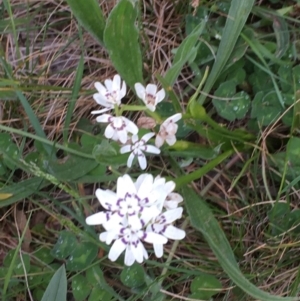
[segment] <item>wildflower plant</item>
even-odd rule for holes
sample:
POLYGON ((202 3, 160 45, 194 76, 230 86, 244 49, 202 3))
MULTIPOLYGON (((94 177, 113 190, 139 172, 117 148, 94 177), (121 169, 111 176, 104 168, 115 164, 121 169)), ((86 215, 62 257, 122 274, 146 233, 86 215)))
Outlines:
MULTIPOLYGON (((87 225, 101 225, 105 231, 100 234, 100 240, 111 246, 108 256, 110 260, 115 261, 125 250, 125 265, 130 266, 135 262, 141 263, 149 257, 144 243, 153 244, 154 252, 157 257, 163 257, 163 245, 167 243, 168 239, 179 240, 185 238, 185 231, 173 226, 174 222, 182 217, 183 207, 177 207, 178 203, 182 201, 182 197, 178 194, 173 192, 175 188, 175 183, 158 176, 154 178, 151 174, 143 173, 134 181, 129 174, 118 177, 116 191, 97 189, 96 195, 100 203, 105 210, 87 217, 86 221, 87 225)), ((142 171, 147 168, 146 154, 158 155, 165 141, 170 145, 174 145, 176 141, 176 133, 178 128, 177 123, 183 115, 179 113, 166 119, 162 124, 158 133, 148 132, 139 139, 139 130, 136 124, 124 116, 119 116, 122 109, 122 99, 125 95, 126 87, 125 83, 121 84, 120 76, 116 74, 113 80, 105 79, 105 86, 97 82, 94 86, 100 91, 93 96, 97 103, 104 107, 92 112, 101 115, 96 117, 96 122, 108 124, 104 133, 105 137, 119 143, 121 154, 130 153, 126 165, 131 168, 136 158, 142 171), (156 135, 155 145, 151 144, 151 139, 156 135), (109 114, 105 113, 108 109, 115 113, 109 114)), ((158 91, 156 84, 148 84, 146 89, 139 82, 135 86, 138 97, 142 99, 145 104, 144 110, 155 111, 157 103, 161 102, 165 96, 164 88, 158 91)), ((127 105, 125 110, 130 111, 131 106, 127 105)))
MULTIPOLYGON (((251 283, 250 279, 278 294, 296 296, 299 279, 295 275, 292 252, 295 244, 284 244, 284 252, 278 252, 282 247, 282 239, 296 240, 299 233, 299 210, 296 202, 300 141, 297 137, 300 81, 296 42, 298 29, 292 21, 298 6, 276 0, 264 1, 245 0, 190 2, 182 6, 178 0, 168 6, 149 7, 149 1, 115 0, 115 6, 92 0, 67 0, 68 5, 59 6, 66 21, 69 15, 71 25, 60 33, 52 19, 55 13, 38 19, 48 22, 41 26, 43 34, 35 37, 35 48, 18 45, 23 28, 22 20, 31 20, 33 10, 24 8, 26 18, 18 18, 23 7, 6 0, 3 8, 10 30, 3 29, 1 36, 7 51, 1 55, 1 70, 0 143, 1 208, 22 200, 24 212, 16 205, 14 212, 18 241, 12 240, 16 248, 9 251, 0 270, 3 300, 18 298, 21 294, 27 300, 66 300, 67 296, 76 300, 164 300, 167 295, 178 299, 211 300, 213 296, 220 293, 216 298, 232 297, 232 287, 239 286, 239 297, 242 290, 256 300, 291 301, 296 298, 270 295, 251 283), (272 209, 263 213, 264 231, 275 245, 270 249, 254 239, 243 245, 243 236, 248 237, 251 231, 246 216, 262 221, 252 213, 272 202, 272 209), (161 12, 168 13, 167 23, 174 15, 186 18, 179 28, 171 26, 166 29, 161 21, 153 39, 145 30, 145 16, 163 16, 161 12), (272 277, 260 269, 259 277, 245 277, 244 245, 250 260, 252 251, 272 268, 272 277), (196 255, 205 242, 218 260, 209 260, 209 267, 216 267, 212 274, 203 273, 204 258, 196 255), (56 110, 61 107, 49 101, 38 103, 37 95, 54 95, 55 99, 61 91, 67 99, 60 119, 56 110), (92 91, 85 100, 94 105, 91 115, 92 123, 74 118, 82 106, 82 97, 92 91), (48 231, 49 218, 40 228, 32 227, 41 209, 55 219, 55 225, 48 231), (46 38, 48 29, 54 25, 49 35, 60 41, 53 57, 46 38), (99 81, 104 66, 109 61, 117 74, 99 81), (237 204, 220 200, 223 190, 227 197, 242 198, 243 214, 237 204), (85 183, 95 184, 95 202, 85 197, 85 183), (76 54, 58 71, 56 61, 62 54, 66 58, 73 50, 76 54), (116 290, 105 279, 111 275, 115 284, 119 279, 127 290, 116 290), (286 266, 292 266, 290 282, 278 276, 286 266), (58 234, 57 241, 51 250, 44 234, 58 234), (54 205, 46 206, 35 198, 47 193, 54 205), (218 204, 218 220, 214 217, 213 203, 208 204, 216 195, 218 204), (254 178, 262 161, 273 168, 262 168, 262 177, 254 178), (267 136, 281 126, 281 120, 286 128, 269 140, 267 136), (100 44, 99 48, 93 43, 84 44, 88 33, 100 44), (283 264, 273 265, 265 258, 279 258, 283 264), (159 34, 175 36, 174 43, 168 43, 168 37, 160 39, 159 34), (72 35, 75 23, 71 16, 78 18, 78 30, 72 35), (39 52, 50 60, 35 61, 39 52), (57 190, 64 192, 63 201, 55 197, 57 190), (10 106, 10 100, 16 98, 20 101, 17 106, 10 106), (26 130, 19 130, 21 115, 26 130), (148 41, 157 45, 147 52, 148 41), (54 64, 55 89, 51 89, 54 64), (105 62, 97 51, 105 50, 105 62), (75 73, 74 86, 67 83, 75 73), (258 193, 252 187, 266 188, 258 193), (275 250, 276 240, 280 241, 280 248, 275 250), (46 85, 40 84, 45 78, 50 80, 46 85), (262 203, 258 196, 269 200, 262 203), (267 256, 262 253, 276 250, 267 256), (87 31, 83 36, 81 26, 87 31), (97 59, 91 58, 93 50, 97 59), (53 142, 52 135, 58 135, 53 142), (222 185, 215 186, 222 179, 222 185)), ((3 215, 4 230, 14 228, 4 226, 10 218, 9 210, 3 215)), ((29 29, 25 44, 32 45, 32 35, 29 29)), ((7 248, 6 233, 2 247, 7 248)), ((255 270, 256 259, 250 273, 255 270)))

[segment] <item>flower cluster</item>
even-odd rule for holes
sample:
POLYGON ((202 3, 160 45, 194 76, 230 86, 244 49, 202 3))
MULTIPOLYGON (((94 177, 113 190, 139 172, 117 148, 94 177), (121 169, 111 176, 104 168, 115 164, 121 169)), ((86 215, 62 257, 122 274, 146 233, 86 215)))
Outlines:
MULTIPOLYGON (((139 264, 149 257, 143 243, 149 243, 153 245, 155 255, 159 258, 163 256, 163 246, 170 239, 179 240, 185 238, 185 231, 177 228, 171 224, 182 216, 183 208, 178 206, 183 200, 180 194, 173 192, 176 184, 172 181, 167 181, 159 176, 155 178, 150 174, 141 174, 135 182, 126 174, 118 178, 116 192, 110 190, 96 189, 96 196, 105 210, 87 217, 85 222, 89 225, 101 225, 106 230, 100 234, 100 240, 112 246, 107 257, 114 262, 125 250, 125 265, 131 266, 136 260, 139 264)), ((177 123, 183 115, 179 112, 163 121, 157 133, 150 131, 139 136, 139 127, 132 121, 122 115, 123 110, 121 104, 121 100, 126 94, 126 83, 122 82, 119 75, 115 75, 113 80, 108 79, 102 84, 96 81, 95 86, 98 92, 93 95, 94 100, 104 108, 92 112, 92 114, 101 114, 95 118, 98 123, 108 123, 104 133, 106 138, 119 142, 121 154, 130 153, 126 164, 130 169, 136 157, 142 171, 147 168, 147 162, 145 153, 160 154, 160 148, 165 142, 169 145, 174 145, 176 141, 176 134, 178 127, 177 123), (155 145, 150 144, 153 137, 155 145)), ((142 100, 145 105, 141 110, 149 110, 150 114, 155 111, 156 107, 165 97, 164 89, 158 90, 156 85, 150 83, 145 87, 140 83, 135 83, 136 95, 142 100)), ((154 129, 156 121, 146 119, 146 123, 154 125, 147 130, 154 129)))
POLYGON ((185 231, 179 229, 171 224, 176 220, 182 217, 183 208, 177 206, 182 201, 182 197, 178 194, 173 192, 176 184, 172 181, 167 181, 163 178, 159 176, 155 178, 150 174, 141 174, 134 183, 128 174, 118 178, 116 192, 110 190, 96 189, 96 195, 101 205, 104 207, 105 211, 94 214, 86 218, 87 225, 102 225, 105 230, 100 236, 99 239, 107 244, 113 243, 108 255, 110 260, 115 261, 125 250, 125 265, 130 266, 136 261, 141 264, 149 256, 144 246, 143 242, 153 244, 155 255, 159 258, 163 256, 163 245, 167 243, 168 239, 175 239, 177 240, 185 238, 185 231))
MULTIPOLYGON (((146 169, 147 165, 147 161, 144 153, 160 154, 160 148, 165 142, 169 145, 174 145, 176 141, 176 133, 179 126, 175 123, 180 120, 183 114, 178 113, 168 118, 161 124, 159 132, 156 135, 155 142, 155 146, 153 145, 145 144, 156 134, 151 132, 146 134, 140 139, 138 134, 139 129, 135 123, 123 116, 108 114, 107 112, 114 109, 116 114, 121 104, 121 100, 126 94, 126 85, 124 81, 122 82, 120 77, 118 74, 114 76, 113 80, 109 79, 105 80, 104 85, 99 82, 94 83, 98 92, 93 95, 94 100, 100 105, 104 107, 100 110, 92 111, 92 114, 103 114, 95 118, 98 123, 108 123, 104 134, 106 138, 119 142, 123 145, 120 149, 121 154, 130 152, 127 163, 128 168, 132 166, 134 158, 138 159, 139 165, 142 170, 146 169)), ((164 88, 158 91, 157 86, 153 84, 149 84, 145 87, 140 83, 136 83, 135 88, 137 96, 144 102, 146 108, 152 112, 154 112, 157 104, 161 102, 165 97, 165 93, 164 88)))

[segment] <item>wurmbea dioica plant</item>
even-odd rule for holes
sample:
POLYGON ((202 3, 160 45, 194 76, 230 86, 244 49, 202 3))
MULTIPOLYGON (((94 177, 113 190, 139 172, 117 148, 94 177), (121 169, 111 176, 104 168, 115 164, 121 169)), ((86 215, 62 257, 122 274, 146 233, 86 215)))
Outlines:
MULTIPOLYGON (((148 254, 143 244, 145 242, 153 245, 155 255, 159 258, 163 256, 163 245, 167 243, 168 239, 179 240, 185 238, 185 231, 173 226, 174 222, 182 216, 183 208, 177 205, 184 200, 179 194, 174 192, 175 183, 159 176, 155 177, 148 173, 143 173, 135 181, 127 174, 118 178, 116 192, 110 190, 96 189, 96 196, 105 210, 87 217, 85 222, 89 225, 102 225, 105 231, 100 234, 100 240, 112 246, 107 257, 114 262, 125 250, 125 265, 131 266, 135 261, 141 263, 148 258, 148 254)), ((142 170, 146 169, 147 163, 145 153, 160 154, 160 148, 165 142, 172 146, 176 141, 176 133, 179 126, 175 123, 182 118, 181 112, 166 119, 161 125, 158 133, 149 132, 139 138, 138 134, 139 130, 135 123, 122 115, 121 99, 126 95, 126 82, 121 83, 120 75, 115 75, 113 80, 105 79, 105 86, 98 82, 94 83, 98 93, 93 95, 96 102, 105 108, 91 113, 93 114, 103 114, 95 118, 97 122, 108 124, 104 133, 105 137, 120 143, 120 153, 130 153, 128 158, 127 165, 130 169, 136 157, 142 170), (147 143, 156 135, 155 146, 147 143), (114 110, 110 115, 105 112, 114 110)), ((140 109, 154 112, 157 104, 165 98, 164 88, 157 92, 157 85, 149 84, 144 88, 139 82, 135 86, 137 95, 146 105, 140 109)), ((126 106, 127 110, 136 110, 136 106, 126 106)))

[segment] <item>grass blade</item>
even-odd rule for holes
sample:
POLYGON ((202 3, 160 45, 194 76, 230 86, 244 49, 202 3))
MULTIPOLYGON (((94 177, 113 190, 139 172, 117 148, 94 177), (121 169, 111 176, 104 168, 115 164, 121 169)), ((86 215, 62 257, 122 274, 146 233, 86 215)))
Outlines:
POLYGON ((92 0, 66 0, 76 18, 81 25, 102 45, 104 45, 103 39, 103 35, 105 26, 105 20, 102 12, 99 6, 98 1, 92 0))
POLYGON ((220 264, 229 277, 244 291, 251 296, 255 298, 255 300, 266 301, 294 301, 298 298, 273 296, 261 290, 251 283, 242 273, 239 268, 230 245, 224 233, 220 227, 218 222, 215 218, 209 207, 206 205, 205 201, 201 198, 191 189, 185 186, 182 191, 192 226, 193 226, 202 233, 208 243, 219 261, 220 264))
POLYGON ((68 139, 68 131, 70 126, 71 120, 75 106, 78 95, 81 86, 82 74, 83 76, 84 63, 83 56, 81 56, 77 70, 74 84, 70 101, 68 107, 65 119, 64 127, 63 132, 63 139, 65 144, 67 143, 68 139))
POLYGON ((202 105, 205 101, 206 95, 207 95, 217 79, 228 60, 233 50, 237 40, 244 26, 254 4, 254 0, 232 0, 229 12, 229 15, 227 19, 222 37, 216 57, 216 60, 213 66, 206 83, 203 89, 203 95, 202 93, 198 100, 202 105))

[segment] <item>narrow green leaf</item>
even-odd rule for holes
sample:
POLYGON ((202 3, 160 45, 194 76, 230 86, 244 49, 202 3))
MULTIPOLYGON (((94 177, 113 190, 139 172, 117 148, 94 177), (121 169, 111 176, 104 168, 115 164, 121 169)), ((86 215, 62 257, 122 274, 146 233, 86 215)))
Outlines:
POLYGON ((200 95, 199 100, 200 104, 204 104, 207 95, 217 79, 223 69, 229 58, 234 48, 238 38, 250 13, 254 3, 254 0, 232 0, 228 16, 223 33, 216 57, 216 60, 210 73, 206 83, 203 89, 203 93, 200 95))
MULTIPOLYGON (((0 61, 2 64, 5 70, 7 75, 11 81, 12 86, 15 91, 15 93, 19 99, 37 135, 42 138, 47 139, 46 135, 43 130, 41 126, 37 117, 31 107, 28 101, 21 91, 20 91, 18 86, 13 79, 12 71, 11 68, 1 55, 0 56, 0 61)), ((43 144, 43 146, 45 150, 49 156, 53 153, 52 149, 49 145, 43 144)))
MULTIPOLYGON (((15 268, 15 264, 17 261, 18 255, 20 251, 22 243, 24 239, 25 234, 29 225, 29 224, 31 217, 31 213, 27 221, 21 237, 15 250, 13 251, 14 253, 10 262, 10 265, 7 272, 5 276, 4 283, 2 291, 2 300, 7 300, 6 295, 7 290, 9 286, 10 281, 14 270, 15 268)), ((22 254, 19 255, 22 256, 22 254)))
POLYGON ((67 296, 67 280, 66 273, 64 265, 62 265, 55 273, 52 278, 42 298, 42 301, 65 301, 67 296))
POLYGON ((105 20, 102 12, 99 6, 98 1, 92 0, 66 0, 76 18, 81 25, 102 45, 104 45, 103 39, 103 35, 105 26, 105 20))
POLYGON ((199 37, 202 33, 205 27, 206 21, 204 20, 197 26, 196 26, 194 30, 183 40, 181 44, 178 48, 175 55, 174 59, 172 63, 172 67, 168 70, 165 76, 165 80, 171 87, 174 84, 181 71, 182 67, 192 58, 195 53, 196 49, 197 51, 196 45, 199 39, 199 37))
POLYGON ((35 177, 9 185, 1 189, 1 194, 11 195, 12 196, 5 199, 0 200, 0 208, 1 208, 5 206, 11 205, 36 193, 40 190, 44 188, 49 185, 49 182, 37 177, 35 177))
POLYGON ((110 57, 115 68, 120 75, 131 88, 133 88, 134 84, 138 82, 143 83, 142 66, 142 55, 138 39, 139 35, 138 30, 136 26, 137 10, 129 0, 121 0, 111 12, 107 20, 107 24, 104 33, 104 41, 110 57))
POLYGON ((75 106, 78 95, 80 89, 83 72, 84 66, 83 54, 81 57, 78 66, 75 78, 74 86, 72 92, 71 98, 68 107, 65 119, 64 127, 63 132, 63 139, 65 144, 67 143, 68 139, 68 132, 70 125, 72 116, 75 106))
POLYGON ((193 227, 200 231, 209 244, 214 253, 219 261, 220 264, 229 277, 244 291, 256 300, 265 301, 295 301, 297 298, 273 296, 261 290, 254 285, 247 279, 245 277, 240 270, 236 261, 234 254, 228 241, 218 222, 204 200, 191 189, 186 186, 182 188, 182 192, 190 219, 193 227))

